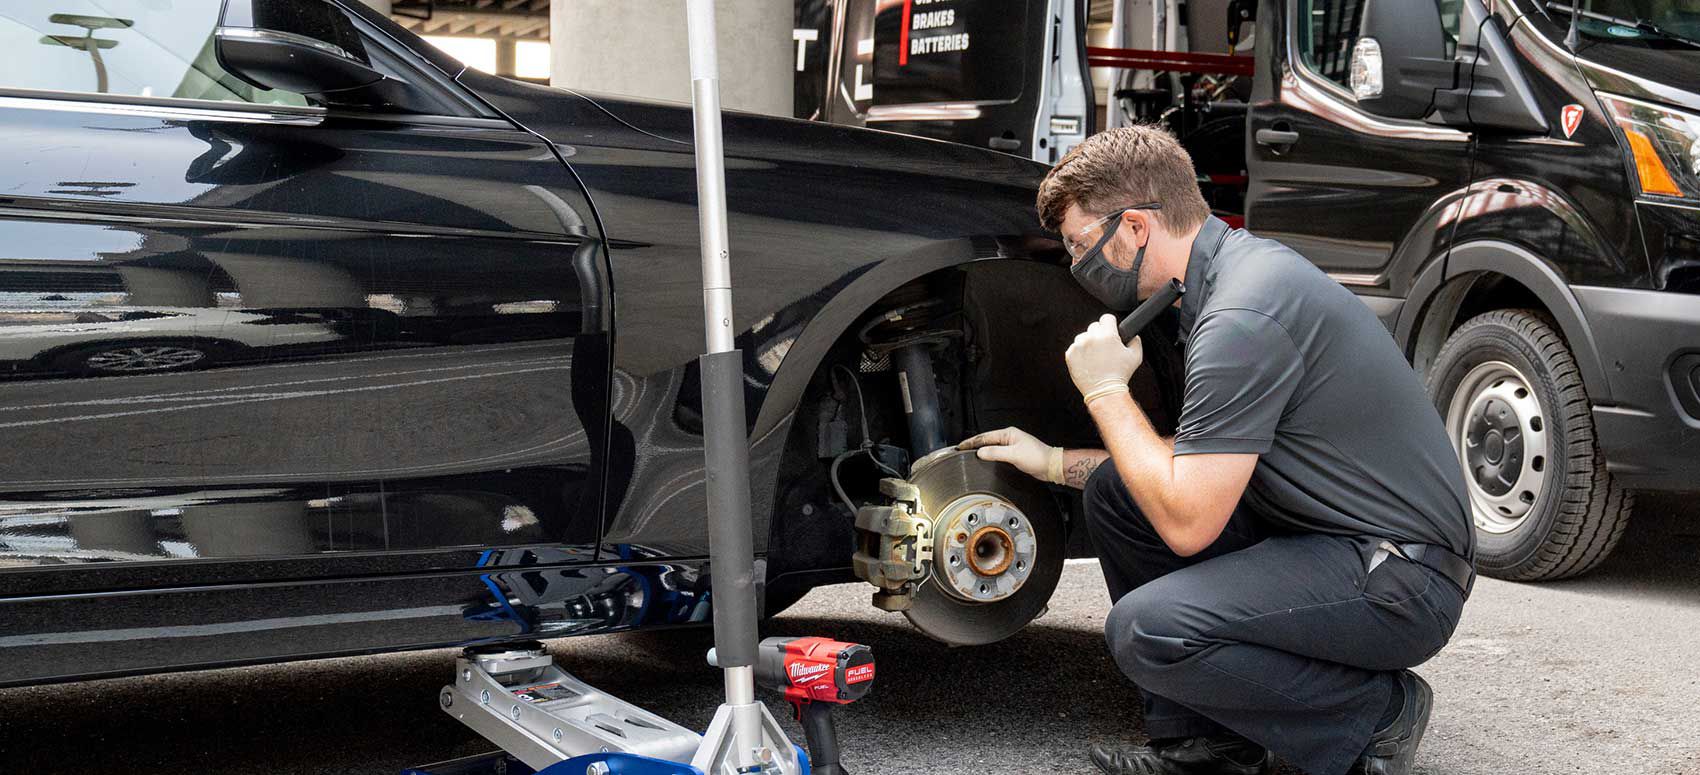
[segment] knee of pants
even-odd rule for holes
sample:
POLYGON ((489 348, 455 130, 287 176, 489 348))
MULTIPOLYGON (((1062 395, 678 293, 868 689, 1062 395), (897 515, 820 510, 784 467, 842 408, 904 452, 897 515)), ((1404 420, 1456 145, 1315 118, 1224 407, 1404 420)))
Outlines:
POLYGON ((1157 688, 1167 683, 1173 668, 1197 653, 1203 643, 1195 628, 1186 623, 1183 613, 1185 605, 1164 591, 1166 586, 1160 579, 1130 592, 1114 605, 1106 619, 1106 639, 1118 668, 1144 688, 1157 688))

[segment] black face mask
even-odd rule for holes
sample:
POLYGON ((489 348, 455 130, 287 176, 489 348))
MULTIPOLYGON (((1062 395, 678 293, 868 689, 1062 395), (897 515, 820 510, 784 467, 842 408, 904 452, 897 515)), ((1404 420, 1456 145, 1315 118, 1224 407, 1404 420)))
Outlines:
MULTIPOLYGON (((1088 292, 1108 307, 1117 311, 1127 311, 1137 307, 1141 300, 1138 288, 1139 276, 1145 253, 1145 245, 1138 248, 1130 270, 1122 270, 1112 265, 1102 254, 1123 221, 1117 216, 1106 227, 1103 235, 1095 244, 1070 270, 1073 277, 1088 292)), ((1160 203, 1151 203, 1120 209, 1117 214, 1133 209, 1160 209, 1160 203)))

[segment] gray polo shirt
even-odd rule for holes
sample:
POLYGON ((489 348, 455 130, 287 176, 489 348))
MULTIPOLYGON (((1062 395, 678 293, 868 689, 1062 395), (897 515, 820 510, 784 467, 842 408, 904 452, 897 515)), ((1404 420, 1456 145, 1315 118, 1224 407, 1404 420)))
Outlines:
POLYGON ((1464 557, 1473 558, 1474 541, 1460 465, 1430 397, 1384 327, 1363 303, 1300 255, 1278 242, 1253 236, 1211 216, 1194 242, 1185 280, 1187 290, 1180 311, 1180 332, 1187 349, 1183 408, 1175 440, 1175 454, 1250 453, 1260 454, 1244 502, 1278 530, 1364 536, 1441 545, 1464 557))

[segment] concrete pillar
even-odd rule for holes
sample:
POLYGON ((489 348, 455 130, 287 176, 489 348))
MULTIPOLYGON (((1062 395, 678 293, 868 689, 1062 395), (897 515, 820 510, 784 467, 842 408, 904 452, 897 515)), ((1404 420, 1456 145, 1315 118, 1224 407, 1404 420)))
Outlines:
POLYGON ((120 265, 115 269, 123 280, 128 296, 126 304, 139 307, 216 307, 215 298, 207 280, 207 272, 173 268, 120 265))
POLYGON ((125 556, 105 558, 118 560, 151 558, 160 554, 157 535, 153 528, 151 515, 147 511, 131 510, 94 514, 82 514, 69 517, 70 534, 80 550, 97 554, 103 550, 118 553, 125 556))
POLYGON ((300 501, 263 501, 236 505, 188 507, 183 510, 180 519, 186 539, 196 547, 197 554, 202 557, 280 556, 309 555, 321 550, 312 533, 305 503, 300 501))
POLYGON ((222 268, 234 280, 241 295, 241 306, 251 308, 305 307, 334 307, 357 308, 366 306, 365 292, 357 280, 342 268, 328 263, 286 257, 245 254, 207 253, 207 257, 222 268))
POLYGON ((516 41, 511 38, 498 38, 495 42, 495 74, 506 77, 515 75, 516 69, 516 41))
MULTIPOLYGON (((589 91, 689 102, 691 97, 684 3, 635 3, 630 0, 560 0, 551 3, 552 84, 589 91)), ((795 51, 793 38, 794 0, 723 0, 716 4, 721 97, 724 108, 787 116, 791 115, 795 51)))
POLYGON ((391 13, 393 4, 392 0, 359 0, 364 4, 382 13, 387 15, 391 13))

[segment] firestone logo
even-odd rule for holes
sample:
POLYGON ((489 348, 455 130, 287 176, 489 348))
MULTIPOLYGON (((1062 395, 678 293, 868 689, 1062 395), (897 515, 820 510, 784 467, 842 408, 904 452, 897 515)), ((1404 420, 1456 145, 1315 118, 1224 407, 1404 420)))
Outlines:
POLYGON ((1572 103, 1564 106, 1561 110, 1561 127, 1567 139, 1571 137, 1579 126, 1584 113, 1583 106, 1572 103))
POLYGON ((832 669, 830 665, 820 664, 794 663, 788 666, 788 673, 793 684, 807 682, 832 669))

